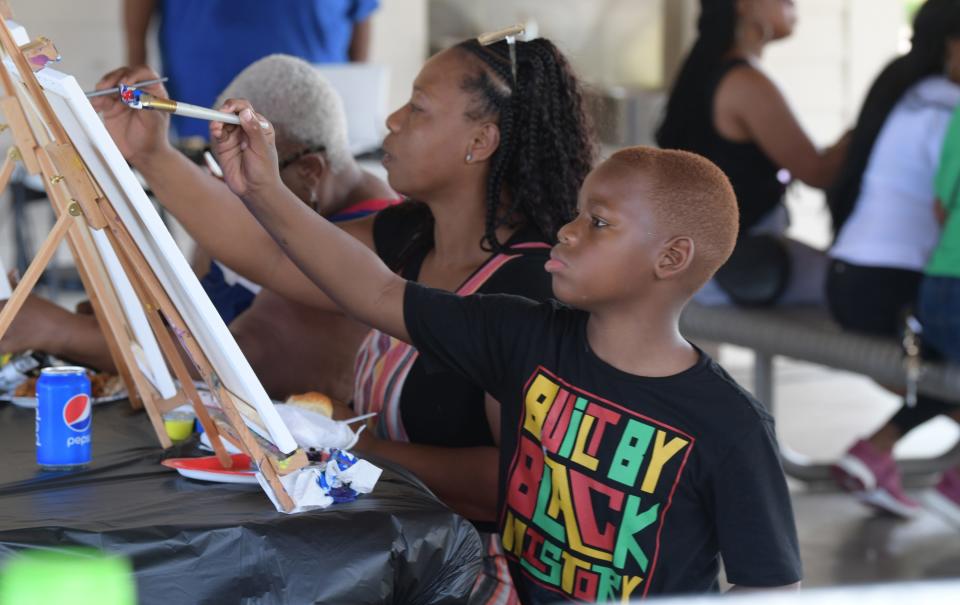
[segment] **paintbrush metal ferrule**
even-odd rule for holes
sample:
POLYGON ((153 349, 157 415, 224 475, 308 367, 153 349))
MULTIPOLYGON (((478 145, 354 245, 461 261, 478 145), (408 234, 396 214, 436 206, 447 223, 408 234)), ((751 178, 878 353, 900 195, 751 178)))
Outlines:
POLYGON ((140 104, 142 109, 151 109, 169 112, 172 113, 176 113, 178 107, 178 103, 170 99, 160 98, 145 94, 140 99, 140 104))

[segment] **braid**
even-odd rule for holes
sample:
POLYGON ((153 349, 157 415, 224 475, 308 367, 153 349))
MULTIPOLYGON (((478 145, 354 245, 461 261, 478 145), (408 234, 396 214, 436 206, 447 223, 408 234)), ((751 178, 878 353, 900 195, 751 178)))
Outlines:
POLYGON ((514 98, 510 97, 506 102, 500 113, 501 148, 499 154, 491 169, 487 184, 486 225, 484 238, 481 244, 485 249, 495 250, 499 251, 500 246, 495 234, 496 229, 501 225, 506 218, 513 215, 516 211, 516 199, 511 199, 510 209, 501 216, 499 211, 501 203, 499 192, 503 191, 507 167, 513 162, 514 138, 513 132, 515 128, 514 120, 515 110, 512 106, 514 98))
POLYGON ((481 246, 497 253, 504 248, 496 236, 496 229, 504 225, 515 227, 522 223, 533 226, 547 242, 555 242, 558 229, 574 216, 579 188, 593 164, 596 151, 592 131, 584 111, 579 84, 565 58, 552 43, 543 38, 527 42, 517 42, 517 81, 514 85, 507 45, 504 41, 484 48, 474 40, 463 42, 457 47, 482 60, 484 68, 464 79, 463 88, 475 95, 474 103, 468 108, 467 117, 475 120, 497 118, 500 131, 500 144, 493 156, 487 184, 486 228, 481 246))

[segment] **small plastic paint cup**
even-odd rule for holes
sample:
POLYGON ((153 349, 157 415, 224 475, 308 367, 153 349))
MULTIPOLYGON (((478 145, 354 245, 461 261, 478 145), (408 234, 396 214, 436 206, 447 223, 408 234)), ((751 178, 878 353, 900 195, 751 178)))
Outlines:
POLYGON ((172 441, 177 442, 185 440, 191 436, 194 430, 196 417, 191 406, 180 406, 163 415, 164 426, 168 436, 172 441))

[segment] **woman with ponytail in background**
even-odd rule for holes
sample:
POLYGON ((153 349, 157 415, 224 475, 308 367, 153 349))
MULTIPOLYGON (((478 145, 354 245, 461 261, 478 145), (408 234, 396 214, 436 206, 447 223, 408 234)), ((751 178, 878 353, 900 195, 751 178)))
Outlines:
POLYGON ((731 259, 695 299, 706 304, 742 303, 751 305, 822 302, 827 260, 823 253, 783 236, 789 220, 783 202, 786 186, 794 178, 822 190, 832 185, 845 155, 845 139, 827 150, 818 150, 803 130, 778 88, 759 65, 766 44, 790 36, 796 20, 794 0, 702 0, 698 38, 682 67, 670 95, 664 119, 656 134, 660 147, 682 149, 701 154, 716 163, 730 179, 738 199, 740 211, 740 239, 731 259))
MULTIPOLYGON (((548 39, 516 42, 516 77, 506 43, 483 46, 470 39, 429 59, 416 78, 410 100, 388 118, 384 163, 391 187, 407 201, 363 219, 339 224, 406 279, 465 295, 473 292, 514 294, 541 301, 552 296, 551 277, 543 268, 559 228, 575 216, 578 190, 594 161, 595 145, 583 108, 579 84, 563 55, 548 39)), ((509 604, 518 602, 496 530, 499 473, 509 461, 499 456, 500 404, 460 375, 449 371, 429 372, 413 347, 373 330, 359 350, 355 372, 354 412, 380 412, 374 431, 365 431, 356 450, 408 467, 451 508, 474 522, 484 539, 484 565, 469 602, 509 604)), ((159 113, 129 111, 104 96, 99 102, 107 126, 127 159, 144 174, 155 194, 203 248, 243 276, 290 299, 322 309, 334 310, 338 307, 304 275, 224 183, 204 174, 166 142, 165 116, 159 113)), ((138 81, 155 77, 143 68, 113 73, 116 81, 138 81)), ((305 334, 303 338, 324 338, 322 334, 305 334)), ((234 111, 229 100, 222 109, 234 111)))
MULTIPOLYGON (((915 16, 911 51, 889 63, 872 85, 857 122, 849 154, 839 178, 828 197, 837 237, 829 256, 833 258, 827 281, 828 304, 834 317, 845 329, 883 336, 898 336, 902 331, 905 317, 916 302, 925 267, 940 236, 934 185, 946 133, 954 109, 960 102, 960 0, 927 0, 915 16)), ((912 429, 941 414, 960 421, 960 407, 919 394, 915 406, 904 406, 883 426, 869 437, 855 443, 832 470, 839 483, 872 507, 902 517, 910 517, 919 510, 919 504, 904 493, 892 451, 896 442, 912 429)), ((945 506, 952 507, 954 519, 960 519, 960 490, 943 482, 937 489, 945 506)), ((960 483, 960 468, 947 473, 955 485, 960 483)))

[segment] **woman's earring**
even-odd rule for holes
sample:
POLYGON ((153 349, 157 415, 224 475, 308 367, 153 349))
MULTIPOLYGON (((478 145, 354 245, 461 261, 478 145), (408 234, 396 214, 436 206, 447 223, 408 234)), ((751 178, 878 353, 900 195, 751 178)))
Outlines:
POLYGON ((472 153, 468 153, 465 159, 467 163, 468 163, 472 162, 473 158, 472 153))

